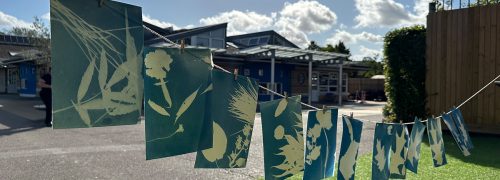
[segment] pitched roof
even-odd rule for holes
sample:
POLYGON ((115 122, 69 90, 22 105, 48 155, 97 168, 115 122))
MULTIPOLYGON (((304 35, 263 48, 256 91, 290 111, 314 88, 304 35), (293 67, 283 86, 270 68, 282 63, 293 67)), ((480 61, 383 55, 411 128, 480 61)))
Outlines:
MULTIPOLYGON (((177 40, 187 37, 205 32, 213 31, 214 30, 223 28, 226 29, 227 27, 227 23, 220 23, 222 24, 217 24, 189 29, 184 29, 176 30, 170 33, 163 35, 170 40, 174 41, 177 40)), ((145 44, 149 45, 152 44, 163 42, 163 39, 162 39, 158 37, 155 37, 151 39, 145 39, 145 44)))
MULTIPOLYGON (((298 46, 287 39, 275 31, 273 30, 267 30, 269 31, 264 31, 251 33, 239 35, 229 36, 227 37, 227 41, 233 42, 234 44, 234 40, 239 39, 245 38, 262 36, 267 35, 274 36, 284 40, 287 44, 288 43, 295 48, 299 48, 298 46)), ((240 45, 239 42, 238 45, 240 45)))

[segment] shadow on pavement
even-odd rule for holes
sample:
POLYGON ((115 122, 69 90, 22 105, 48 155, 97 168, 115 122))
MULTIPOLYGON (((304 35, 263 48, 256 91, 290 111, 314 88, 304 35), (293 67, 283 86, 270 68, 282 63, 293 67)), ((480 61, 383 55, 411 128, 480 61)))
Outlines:
MULTIPOLYGON (((34 107, 36 106, 44 104, 39 97, 33 98, 25 98, 15 94, 0 94, 0 105, 4 106, 0 108, 0 112, 4 112, 11 113, 9 119, 14 118, 18 118, 35 121, 39 120, 45 117, 45 113, 44 110, 39 110, 34 107)), ((0 120, 8 117, 0 116, 0 120)))
POLYGON ((45 128, 44 119, 36 120, 37 121, 30 120, 12 113, 0 110, 0 137, 24 132, 38 129, 43 128, 45 128))

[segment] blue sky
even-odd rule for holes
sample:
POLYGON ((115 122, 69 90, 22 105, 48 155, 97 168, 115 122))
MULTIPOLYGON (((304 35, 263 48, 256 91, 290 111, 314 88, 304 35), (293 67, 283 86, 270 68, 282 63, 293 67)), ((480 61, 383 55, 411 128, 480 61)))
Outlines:
MULTIPOLYGON (((163 27, 172 26, 176 28, 187 28, 225 22, 229 22, 228 31, 230 35, 268 30, 275 30, 298 45, 303 47, 310 41, 315 41, 321 45, 337 43, 341 39, 351 50, 354 59, 381 54, 383 37, 388 31, 395 28, 417 24, 425 24, 429 0, 321 0, 317 1, 271 0, 189 0, 176 1, 154 0, 119 0, 119 1, 143 7, 143 16, 144 20, 163 27)), ((43 17, 48 24, 49 0, 3 0, 0 9, 0 30, 6 31, 14 26, 29 26, 34 16, 43 17)))

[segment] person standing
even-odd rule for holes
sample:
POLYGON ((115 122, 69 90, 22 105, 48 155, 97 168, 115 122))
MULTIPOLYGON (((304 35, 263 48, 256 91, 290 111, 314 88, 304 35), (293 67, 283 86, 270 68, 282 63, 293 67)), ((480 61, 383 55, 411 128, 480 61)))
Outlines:
POLYGON ((40 96, 42 100, 45 105, 46 116, 45 117, 45 123, 47 127, 51 127, 52 125, 52 101, 51 82, 51 70, 50 67, 48 73, 44 74, 39 80, 38 85, 41 89, 40 94, 40 96))

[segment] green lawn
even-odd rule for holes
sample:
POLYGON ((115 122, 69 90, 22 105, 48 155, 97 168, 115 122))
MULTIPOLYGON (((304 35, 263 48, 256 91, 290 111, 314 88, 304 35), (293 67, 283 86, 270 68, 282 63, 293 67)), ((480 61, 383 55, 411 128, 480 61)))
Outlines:
MULTIPOLYGON (((407 179, 489 179, 500 179, 500 137, 496 136, 478 135, 472 135, 472 140, 475 147, 472 151, 472 155, 468 157, 464 157, 456 145, 454 140, 451 136, 444 133, 446 154, 448 164, 437 168, 436 169, 433 165, 430 147, 428 145, 427 137, 424 137, 424 142, 421 148, 421 156, 418 168, 418 175, 410 171, 407 171, 407 179)), ((365 154, 358 158, 356 169, 356 179, 371 179, 371 170, 372 154, 365 154)), ((302 175, 299 174, 290 178, 291 179, 302 179, 302 175)), ((337 179, 335 177, 329 179, 337 179)))

